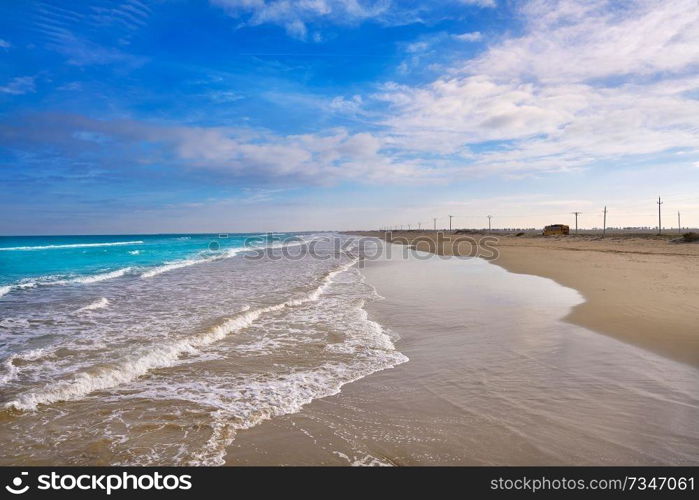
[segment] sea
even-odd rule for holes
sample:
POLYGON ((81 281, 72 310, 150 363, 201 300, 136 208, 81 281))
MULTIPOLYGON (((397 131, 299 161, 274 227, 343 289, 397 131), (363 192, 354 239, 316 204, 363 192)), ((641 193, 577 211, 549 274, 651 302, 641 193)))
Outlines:
POLYGON ((0 237, 0 465, 222 465, 226 448, 240 432, 273 417, 296 412, 313 400, 338 393, 343 385, 408 361, 395 347, 395 335, 368 318, 364 305, 380 298, 358 269, 358 255, 336 244, 347 238, 333 233, 255 233, 247 234, 193 234, 0 237))

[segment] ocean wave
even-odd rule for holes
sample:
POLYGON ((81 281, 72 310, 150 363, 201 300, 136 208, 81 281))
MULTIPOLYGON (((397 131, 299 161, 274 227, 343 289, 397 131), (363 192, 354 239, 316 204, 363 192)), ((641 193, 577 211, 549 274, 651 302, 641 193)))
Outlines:
POLYGON ((117 270, 98 274, 71 277, 67 278, 63 276, 53 276, 53 275, 27 279, 11 285, 0 288, 0 297, 14 290, 19 289, 35 288, 41 286, 69 285, 74 284, 90 284, 116 278, 123 276, 131 271, 133 267, 128 267, 117 270))
POLYGON ((216 401, 216 395, 207 394, 202 401, 220 409, 212 413, 214 420, 212 424, 213 434, 201 450, 194 453, 186 465, 203 466, 216 466, 225 465, 226 450, 235 437, 237 431, 248 429, 274 417, 297 413, 306 405, 317 399, 339 394, 344 385, 361 379, 371 374, 396 366, 410 360, 399 351, 391 350, 377 353, 372 360, 358 359, 349 365, 342 363, 326 363, 316 368, 289 373, 274 379, 247 380, 243 388, 236 390, 227 387, 224 400, 216 401))
POLYGON ((181 268, 203 263, 210 262, 234 256, 243 251, 249 250, 245 248, 237 248, 235 249, 230 249, 221 254, 207 257, 185 259, 176 261, 169 262, 151 269, 141 274, 141 278, 150 278, 166 272, 181 268))
POLYGON ((0 385, 4 385, 18 377, 20 372, 20 368, 15 363, 16 360, 31 361, 38 359, 46 353, 45 349, 39 348, 20 353, 10 355, 2 364, 5 368, 5 372, 0 374, 0 385))
POLYGON ((61 284, 68 284, 79 283, 86 284, 93 283, 116 278, 123 276, 133 269, 131 267, 124 268, 109 272, 94 275, 82 276, 60 281, 56 283, 61 284))
POLYGON ((82 312, 105 308, 109 305, 109 299, 103 297, 83 307, 76 310, 77 313, 82 312))
POLYGON ((18 376, 19 371, 17 367, 14 363, 14 354, 7 359, 3 363, 4 369, 4 373, 0 373, 0 385, 4 385, 13 380, 18 376))
POLYGON ((140 254, 140 250, 131 250, 133 251, 129 251, 128 254, 133 255, 138 255, 140 254))
POLYGON ((155 369, 173 366, 183 354, 197 354, 200 349, 253 324, 261 315, 317 300, 332 282, 334 276, 347 270, 358 262, 354 260, 326 274, 315 289, 302 297, 288 300, 281 303, 250 310, 243 310, 233 317, 200 334, 164 344, 155 345, 136 353, 117 363, 93 368, 88 372, 82 372, 69 379, 56 382, 37 391, 30 391, 19 395, 13 400, 5 403, 5 407, 21 410, 35 410, 39 404, 49 404, 61 401, 79 399, 93 392, 108 389, 134 380, 155 369))
POLYGON ((190 266, 214 261, 235 256, 242 252, 249 251, 257 251, 269 249, 276 249, 284 247, 289 247, 303 245, 308 243, 308 241, 295 241, 291 243, 285 243, 273 244, 265 246, 251 246, 229 249, 221 254, 207 257, 196 258, 192 258, 169 262, 151 269, 141 274, 141 278, 150 278, 166 272, 190 266))
POLYGON ((29 281, 22 281, 22 282, 0 288, 0 297, 18 289, 33 288, 37 286, 39 282, 31 280, 29 281))
POLYGON ((3 328, 28 327, 30 322, 25 318, 17 318, 7 317, 5 318, 0 318, 0 327, 3 328))
POLYGON ((0 251, 27 251, 40 250, 53 249, 76 248, 98 247, 143 244, 144 242, 139 240, 139 241, 116 242, 96 243, 69 244, 61 245, 30 246, 10 247, 0 248, 0 251))
POLYGON ((188 259, 167 263, 144 272, 141 275, 142 278, 150 278, 157 275, 177 269, 197 264, 214 260, 213 258, 204 258, 200 259, 188 259))

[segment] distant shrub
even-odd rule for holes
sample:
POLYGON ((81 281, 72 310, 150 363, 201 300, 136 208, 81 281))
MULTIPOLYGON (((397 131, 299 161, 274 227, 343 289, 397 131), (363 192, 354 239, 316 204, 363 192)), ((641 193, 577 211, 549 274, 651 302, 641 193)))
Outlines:
POLYGON ((690 232, 683 234, 683 241, 686 242, 698 242, 699 240, 699 233, 693 232, 690 232))
POLYGON ((516 234, 516 237, 520 237, 526 234, 524 232, 520 232, 516 234))

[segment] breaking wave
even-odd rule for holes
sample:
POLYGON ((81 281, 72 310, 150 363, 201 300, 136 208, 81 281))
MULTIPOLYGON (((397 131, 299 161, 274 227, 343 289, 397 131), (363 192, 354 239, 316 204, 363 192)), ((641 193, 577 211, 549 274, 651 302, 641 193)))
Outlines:
POLYGON ((101 247, 110 246, 117 246, 143 244, 144 242, 139 240, 139 241, 116 242, 98 243, 87 243, 75 244, 55 245, 33 246, 7 247, 0 249, 0 251, 29 251, 53 249, 76 248, 101 247))
POLYGON ((82 312, 95 310, 105 308, 109 305, 109 299, 103 297, 77 310, 76 312, 82 312))
POLYGON ((49 404, 61 401, 79 399, 93 392, 110 388, 132 381, 154 369, 170 367, 175 364, 182 354, 197 354, 199 349, 215 342, 234 332, 249 326, 262 315, 268 313, 318 300, 337 274, 344 272, 354 265, 358 260, 354 260, 326 274, 321 280, 318 286, 304 297, 293 299, 277 304, 239 312, 235 316, 200 334, 164 344, 160 344, 143 349, 116 363, 95 367, 91 370, 78 373, 71 378, 53 383, 39 390, 26 392, 18 395, 14 400, 5 403, 5 407, 21 410, 35 410, 39 404, 49 404))

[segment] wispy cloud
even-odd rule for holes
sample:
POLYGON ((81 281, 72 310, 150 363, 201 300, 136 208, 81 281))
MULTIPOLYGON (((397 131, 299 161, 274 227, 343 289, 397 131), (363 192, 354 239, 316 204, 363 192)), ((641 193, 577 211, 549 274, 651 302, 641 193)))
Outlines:
POLYGON ((469 42, 473 42, 482 40, 483 36, 480 32, 476 31, 477 32, 470 32, 458 34, 453 35, 453 38, 463 41, 469 42))
MULTIPOLYGON (((488 176, 508 179, 596 168, 627 168, 640 158, 669 159, 692 170, 699 160, 699 14, 695 0, 676 0, 660 3, 647 0, 628 1, 623 11, 613 1, 534 0, 520 5, 518 30, 490 31, 490 24, 472 24, 482 31, 447 33, 442 26, 423 29, 413 39, 394 38, 385 44, 400 51, 392 60, 397 66, 402 55, 409 74, 400 82, 375 81, 374 67, 370 78, 353 80, 339 91, 325 76, 344 75, 342 68, 323 66, 322 76, 311 83, 312 63, 276 70, 274 84, 262 83, 260 65, 251 70, 253 85, 243 86, 236 78, 209 79, 185 88, 163 89, 163 74, 158 74, 153 87, 143 87, 159 99, 141 100, 141 88, 118 103, 111 102, 108 115, 93 105, 79 109, 84 115, 44 114, 9 117, 0 127, 0 142, 35 165, 52 165, 49 175, 75 176, 85 169, 100 175, 142 180, 151 174, 186 178, 187 185, 220 184, 268 189, 353 183, 374 185, 448 183, 488 176), (129 116, 133 119, 94 119, 89 116, 129 116), (295 77, 304 83, 284 84, 295 77), (180 114, 169 109, 181 105, 180 114)), ((73 9, 73 5, 40 6, 36 24, 45 42, 75 65, 123 63, 133 56, 75 27, 110 25, 121 35, 142 30, 149 8, 134 1, 99 9, 73 9)), ((245 24, 278 24, 296 36, 311 36, 316 24, 339 24, 384 19, 395 13, 387 2, 246 0, 214 0, 245 24)), ((73 83, 92 70, 96 81, 104 68, 71 68, 72 74, 59 88, 64 102, 90 90, 91 82, 73 83)), ((1 93, 17 95, 35 91, 35 78, 23 76, 2 83, 1 93)), ((182 76, 175 64, 168 64, 167 75, 182 76)), ((493 2, 475 2, 470 11, 493 2)), ((260 199, 270 192, 260 191, 250 199, 260 199)), ((382 75, 397 74, 382 66, 382 75)))
POLYGON ((283 0, 210 0, 213 4, 224 8, 232 17, 244 17, 245 23, 253 26, 263 24, 276 24, 284 27, 288 34, 297 38, 306 39, 308 35, 307 23, 317 21, 327 21, 337 24, 351 24, 378 17, 388 11, 391 5, 389 0, 376 0, 363 2, 359 0, 305 0, 294 2, 283 0))
POLYGON ((131 36, 137 31, 145 27, 150 13, 150 7, 138 0, 127 0, 120 3, 115 3, 108 6, 85 6, 69 4, 58 5, 38 2, 34 8, 33 27, 42 37, 47 47, 67 57, 68 63, 77 66, 113 64, 117 63, 138 66, 144 63, 145 58, 128 53, 122 48, 129 44, 131 36), (109 33, 110 42, 105 44, 103 38, 105 33, 109 33))
POLYGON ((351 133, 341 127, 317 134, 280 135, 270 131, 221 127, 196 127, 156 125, 133 120, 95 120, 79 115, 60 115, 40 114, 19 119, 13 124, 0 127, 0 144, 5 143, 28 147, 35 151, 47 146, 53 154, 56 150, 75 164, 87 155, 92 160, 102 155, 106 158, 119 158, 118 164, 130 163, 137 165, 165 163, 171 169, 187 171, 201 170, 222 178, 243 178, 252 183, 279 183, 293 185, 331 185, 344 180, 363 182, 399 182, 419 178, 429 179, 429 172, 410 162, 394 160, 382 151, 383 141, 370 133, 351 133))
POLYGON ((481 7, 496 7, 497 5, 497 1, 495 0, 456 0, 460 3, 466 5, 475 5, 481 7))
POLYGON ((7 41, 3 39, 0 39, 0 48, 5 49, 9 49, 12 45, 7 41))
POLYGON ((425 86, 386 85, 375 97, 390 106, 382 122, 388 128, 387 137, 398 147, 426 153, 461 154, 465 169, 477 169, 496 173, 556 171, 581 168, 602 161, 616 161, 627 156, 653 154, 683 149, 698 153, 699 103, 696 97, 699 86, 699 11, 694 0, 679 0, 661 3, 641 1, 631 3, 621 12, 613 3, 602 0, 583 3, 565 0, 535 0, 521 8, 527 28, 525 35, 498 41, 476 58, 453 64, 443 76, 425 86), (500 147, 480 151, 480 145, 489 141, 500 142, 500 147))
POLYGON ((11 80, 5 85, 0 87, 0 92, 5 94, 18 95, 36 92, 35 77, 31 76, 25 76, 23 77, 16 77, 11 80))
POLYGON ((434 4, 426 3, 403 2, 387 0, 300 0, 296 1, 282 0, 210 0, 211 4, 224 8, 229 15, 242 21, 243 25, 255 26, 265 24, 271 24, 282 26, 290 36, 303 40, 312 40, 318 42, 323 40, 322 34, 317 31, 310 33, 312 24, 322 27, 329 25, 351 26, 364 22, 373 22, 383 25, 400 25, 425 22, 424 15, 437 12, 439 17, 445 17, 443 12, 446 7, 456 7, 462 9, 465 5, 481 8, 496 7, 496 0, 446 0, 434 4))

